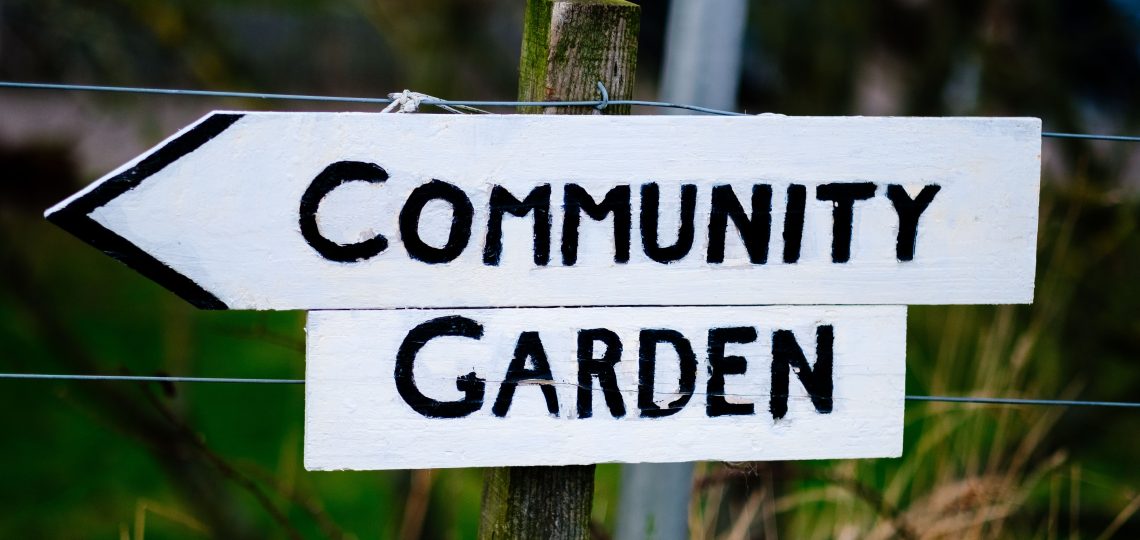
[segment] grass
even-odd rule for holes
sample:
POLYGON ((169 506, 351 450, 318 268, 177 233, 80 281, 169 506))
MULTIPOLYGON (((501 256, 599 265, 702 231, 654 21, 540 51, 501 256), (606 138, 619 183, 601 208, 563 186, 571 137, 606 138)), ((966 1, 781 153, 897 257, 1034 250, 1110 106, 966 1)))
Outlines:
MULTIPOLYGON (((901 459, 767 464, 706 464, 697 483, 690 522, 693 538, 720 539, 759 538, 956 538, 1107 538, 1136 533, 1140 500, 1135 487, 1138 477, 1131 464, 1074 458, 1074 452, 1089 454, 1085 446, 1118 445, 1137 450, 1134 435, 1100 431, 1101 422, 1108 424, 1106 411, 1072 411, 1064 407, 1002 406, 937 403, 907 403, 905 452, 901 459), (1098 482, 1090 480, 1091 469, 1100 470, 1098 482)), ((908 318, 908 394, 1065 398, 1079 398, 1091 377, 1100 391, 1109 386, 1088 367, 1095 362, 1080 353, 1104 348, 1101 343, 1072 342, 1074 337, 1096 335, 1097 306, 1090 306, 1089 290, 1108 289, 1106 304, 1136 300, 1134 283, 1102 281, 1104 266, 1136 262, 1136 206, 1116 200, 1086 181, 1062 187, 1052 184, 1043 195, 1037 293, 1032 306, 911 307, 908 318)), ((1126 371, 1106 360, 1100 366, 1127 379, 1126 371)), ((1134 360, 1135 349, 1124 348, 1122 361, 1134 360)), ((1135 417, 1123 421, 1135 429, 1135 417)))

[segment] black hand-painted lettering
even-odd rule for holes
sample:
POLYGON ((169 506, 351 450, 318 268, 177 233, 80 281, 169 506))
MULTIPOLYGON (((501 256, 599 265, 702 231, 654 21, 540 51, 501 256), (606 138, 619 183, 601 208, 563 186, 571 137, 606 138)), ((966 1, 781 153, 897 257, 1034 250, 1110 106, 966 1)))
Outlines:
POLYGON ((591 219, 600 221, 608 215, 613 214, 613 233, 615 249, 614 262, 627 264, 630 254, 631 214, 630 197, 631 191, 629 185, 616 186, 607 193, 601 203, 596 203, 587 191, 577 184, 567 184, 564 188, 564 215, 561 246, 563 265, 570 266, 576 264, 578 253, 579 226, 581 219, 580 213, 585 212, 591 219))
POLYGON ((625 415, 626 410, 618 385, 614 367, 621 359, 622 351, 622 344, 618 335, 612 331, 604 328, 579 330, 577 340, 578 377, 577 410, 578 418, 588 418, 592 416, 593 377, 597 377, 606 403, 613 417, 619 418, 625 415), (601 342, 606 348, 601 358, 594 358, 594 342, 601 342))
POLYGON ((497 185, 492 188, 489 204, 490 212, 483 259, 485 265, 495 266, 499 264, 502 250, 502 220, 505 213, 517 217, 525 217, 529 212, 534 212, 533 239, 533 260, 537 266, 546 266, 549 260, 552 226, 550 212, 551 184, 545 184, 534 188, 521 202, 504 188, 497 185))
POLYGON ((725 345, 729 343, 746 344, 757 340, 757 333, 755 327, 728 327, 710 329, 708 333, 708 345, 709 377, 707 385, 707 393, 706 414, 710 417, 729 415, 754 415, 754 403, 730 403, 725 398, 725 375, 738 375, 745 374, 747 370, 747 359, 741 356, 725 355, 725 345))
POLYGON ((747 251, 751 264, 766 264, 771 227, 771 207, 772 191, 770 185, 758 184, 752 186, 751 203, 751 216, 747 215, 730 185, 715 185, 712 191, 707 259, 708 263, 723 263, 728 222, 731 219, 747 251))
POLYGON ((427 321, 413 328, 407 335, 398 350, 394 373, 395 382, 398 393, 411 408, 423 416, 431 418, 457 418, 466 416, 480 409, 483 403, 485 382, 473 372, 456 378, 456 389, 464 393, 464 398, 457 401, 439 401, 428 397, 421 393, 415 383, 413 372, 415 360, 418 353, 428 341, 437 337, 452 336, 480 339, 483 335, 483 327, 476 321, 460 316, 446 316, 427 321))
POLYGON ((505 417, 510 408, 517 385, 522 382, 537 382, 544 397, 549 414, 558 417, 559 406, 553 378, 546 354, 538 333, 533 331, 521 332, 517 342, 513 358, 509 366, 492 409, 493 414, 499 417, 505 417), (527 358, 531 358, 534 368, 529 370, 525 366, 527 358))
POLYGON ((639 335, 639 371, 638 404, 641 417, 650 418, 663 417, 678 413, 690 400, 695 388, 697 361, 690 342, 678 331, 666 329, 642 329, 639 335), (677 353, 680 363, 679 392, 680 396, 663 408, 654 403, 656 351, 658 344, 671 344, 677 353))
POLYGON ((850 257, 853 223, 853 209, 855 200, 865 200, 873 197, 876 190, 876 185, 869 182, 857 182, 853 183, 831 183, 817 186, 816 199, 823 201, 830 201, 834 202, 833 213, 833 228, 832 261, 836 263, 845 263, 849 261, 850 257))
POLYGON ((917 197, 912 200, 906 190, 900 185, 892 184, 887 187, 887 196, 892 202, 899 219, 899 228, 896 247, 896 256, 899 261, 912 261, 915 253, 918 222, 920 217, 940 190, 941 186, 934 184, 924 186, 917 197))
POLYGON ((806 186, 798 184, 790 184, 787 191, 787 202, 783 233, 784 246, 783 255, 783 263, 797 263, 800 256, 806 204, 806 186))
POLYGON ((455 185, 439 180, 433 180, 414 189, 409 196, 400 212, 399 223, 402 240, 409 256, 413 259, 432 264, 447 263, 457 258, 466 247, 470 239, 473 216, 473 206, 464 192, 455 185), (418 233, 421 214, 426 204, 435 199, 446 201, 451 205, 453 217, 447 242, 443 247, 434 247, 424 242, 418 233))
POLYGON ((820 325, 816 331, 816 361, 814 367, 809 366, 802 350, 798 344, 792 331, 778 330, 773 333, 772 350, 772 377, 770 401, 770 409, 773 419, 782 419, 787 412, 789 392, 789 368, 794 371, 807 392, 817 412, 825 414, 833 411, 833 346, 834 338, 833 327, 829 325, 820 325))
POLYGON ((329 165, 315 177, 301 197, 299 211, 299 225, 302 236, 311 247, 327 260, 339 262, 356 262, 368 259, 384 251, 388 245, 387 239, 379 233, 369 239, 355 243, 342 245, 332 241, 322 235, 317 224, 317 214, 321 201, 336 188, 344 183, 352 181, 362 181, 372 183, 380 183, 386 181, 388 177, 386 171, 376 164, 356 161, 341 161, 329 165))
POLYGON ((668 263, 679 260, 686 256, 692 247, 694 236, 694 220, 697 191, 696 185, 686 184, 681 186, 680 222, 676 242, 670 246, 662 247, 659 242, 660 189, 657 183, 648 183, 641 186, 640 224, 643 248, 649 258, 660 263, 668 263))

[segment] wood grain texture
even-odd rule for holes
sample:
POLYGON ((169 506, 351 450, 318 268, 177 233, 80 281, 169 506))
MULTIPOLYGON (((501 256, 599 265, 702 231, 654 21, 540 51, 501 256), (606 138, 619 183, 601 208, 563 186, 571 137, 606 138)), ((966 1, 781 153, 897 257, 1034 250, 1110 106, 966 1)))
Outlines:
MULTIPOLYGON (((901 451, 904 386, 905 308, 892 306, 774 307, 740 308, 560 308, 469 310, 321 311, 309 313, 306 385, 305 463, 308 469, 383 469, 584 464, 602 462, 738 461, 899 456, 901 451), (673 329, 688 339, 696 360, 693 396, 674 415, 643 417, 639 400, 641 330, 673 329), (431 319, 462 316, 481 325, 482 338, 447 336, 427 339, 415 356, 411 377, 420 394, 442 402, 465 398, 456 378, 474 372, 484 383, 475 411, 457 418, 433 418, 416 411, 396 387, 396 357, 410 331, 431 319), (792 366, 789 379, 786 414, 777 419, 772 412, 774 332, 791 331, 808 365, 818 367, 817 332, 820 326, 832 326, 833 410, 822 414, 792 366), (590 390, 580 397, 579 331, 602 328, 612 331, 623 346, 613 371, 625 415, 615 417, 600 377, 587 377, 590 390), (725 345, 722 355, 746 358, 743 373, 724 376, 723 398, 730 403, 753 403, 752 414, 710 416, 710 355, 710 328, 753 327, 755 340, 725 345), (502 416, 495 412, 521 333, 537 331, 553 380, 519 382, 502 416), (550 414, 544 387, 555 390, 557 416, 550 414), (591 416, 582 417, 581 399, 591 402, 591 416)), ((680 353, 664 343, 656 347, 653 402, 665 409, 682 397, 680 353)), ((607 347, 595 342, 590 357, 603 358, 607 347)))
MULTIPOLYGON (((1035 119, 951 118, 689 117, 384 115, 352 113, 247 113, 215 137, 146 177, 138 185, 90 210, 90 221, 120 236, 233 309, 367 309, 391 307, 790 304, 911 304, 1025 303, 1032 301, 1037 228, 1041 122, 1035 119), (434 265, 411 257, 398 221, 411 193, 435 179, 455 186, 472 205, 471 230, 463 251, 452 261, 434 265), (298 225, 301 196, 330 164, 347 160, 373 164, 387 172, 384 182, 346 181, 321 200, 316 216, 321 236, 347 245, 383 234, 389 244, 381 254, 355 262, 331 262, 305 242, 298 225), (754 185, 771 189, 771 226, 766 263, 752 263, 732 222, 726 227, 724 262, 709 264, 711 193, 717 185, 729 185, 747 211, 754 185), (614 219, 581 218, 576 262, 569 266, 563 258, 566 185, 576 184, 597 201, 617 186, 630 189, 629 261, 615 262, 614 219), (550 185, 550 259, 544 266, 534 263, 534 214, 502 219, 502 253, 497 265, 486 264, 491 192, 498 185, 520 199, 546 183, 550 185), (682 259, 666 264, 648 258, 641 235, 642 184, 660 185, 660 244, 677 240, 681 185, 692 184, 696 188, 693 246, 682 259), (849 262, 832 262, 835 203, 817 197, 823 183, 873 183, 874 196, 854 203, 849 262), (893 183, 913 197, 931 183, 941 188, 919 220, 913 261, 895 257, 900 218, 886 192, 893 183), (801 254, 794 264, 782 260, 790 185, 806 186, 801 254)), ((425 205, 415 228, 428 246, 445 246, 454 220, 453 206, 436 199, 425 205)), ((162 150, 163 145, 49 211, 49 216, 81 203, 108 182, 162 150)))
MULTIPOLYGON (((622 0, 528 0, 525 14, 523 42, 520 60, 519 93, 521 101, 544 101, 587 100, 596 93, 598 84, 604 84, 616 99, 630 99, 634 85, 640 7, 622 0)), ((479 537, 483 540, 550 538, 584 540, 589 537, 589 523, 593 498, 594 466, 487 468, 479 537)), ((629 107, 612 107, 607 109, 558 107, 545 108, 523 107, 521 113, 570 114, 629 114, 629 107)), ((541 263, 536 235, 534 260, 541 263)), ((540 154, 518 159, 542 159, 540 154)), ((536 209, 535 226, 540 225, 536 209)), ((484 254, 494 250, 485 246, 484 254)))
POLYGON ((534 467, 498 467, 486 469, 479 539, 519 539, 546 538, 562 540, 584 540, 588 538, 594 486, 594 466, 534 467), (573 500, 569 499, 571 495, 580 495, 573 500))
MULTIPOLYGON (((518 97, 519 101, 576 101, 601 99, 596 83, 604 82, 611 100, 627 100, 633 98, 635 78, 640 7, 635 4, 620 0, 573 0, 569 1, 529 0, 524 21, 524 32, 520 62, 520 80, 518 97)), ((629 114, 630 106, 612 106, 603 111, 590 107, 520 107, 520 112, 531 114, 629 114)))

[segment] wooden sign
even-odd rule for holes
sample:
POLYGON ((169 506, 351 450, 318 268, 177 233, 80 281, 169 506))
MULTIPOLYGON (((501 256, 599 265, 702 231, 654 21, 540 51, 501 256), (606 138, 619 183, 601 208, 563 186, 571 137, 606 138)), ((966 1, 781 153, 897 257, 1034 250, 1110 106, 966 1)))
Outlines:
POLYGON ((225 309, 361 309, 399 307, 665 305, 1022 303, 1032 300, 1036 242, 1040 151, 1039 119, 924 118, 662 117, 444 115, 393 115, 354 113, 213 113, 47 212, 52 220, 201 307, 225 309))
POLYGON ((715 460, 738 461, 900 456, 902 448, 906 308, 901 306, 769 307, 731 308, 573 308, 363 311, 317 311, 309 313, 306 385, 305 462, 306 469, 382 469, 715 460))
POLYGON ((728 461, 899 456, 902 442, 906 304, 1024 303, 1033 297, 1040 159, 1040 120, 1021 118, 618 117, 215 112, 46 212, 48 218, 201 307, 219 309, 309 309, 306 393, 305 463, 309 469, 374 469, 720 460, 728 461))

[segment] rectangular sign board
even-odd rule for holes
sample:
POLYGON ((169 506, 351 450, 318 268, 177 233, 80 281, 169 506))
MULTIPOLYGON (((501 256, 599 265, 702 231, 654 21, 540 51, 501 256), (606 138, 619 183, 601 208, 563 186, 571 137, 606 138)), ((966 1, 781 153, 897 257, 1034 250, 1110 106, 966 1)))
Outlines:
POLYGON ((315 311, 308 314, 304 463, 309 470, 438 468, 516 465, 552 465, 622 462, 740 461, 900 456, 902 449, 906 307, 900 306, 769 306, 765 307, 585 308, 352 311, 315 311))
POLYGON ((406 307, 665 305, 1029 303, 1032 299, 1036 244, 1041 121, 1029 118, 710 117, 679 116, 638 117, 333 113, 213 113, 49 211, 47 217, 202 307, 224 309, 365 309, 406 307))

